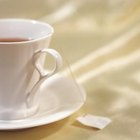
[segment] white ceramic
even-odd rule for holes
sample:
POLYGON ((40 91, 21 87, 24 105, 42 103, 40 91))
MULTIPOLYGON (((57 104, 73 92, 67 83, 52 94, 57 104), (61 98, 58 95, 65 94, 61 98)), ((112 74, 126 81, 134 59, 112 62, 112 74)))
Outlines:
POLYGON ((53 33, 53 28, 48 24, 37 21, 25 19, 0 19, 0 39, 5 38, 24 38, 32 40, 21 42, 0 42, 0 120, 7 120, 20 119, 25 118, 33 114, 37 111, 38 107, 38 101, 34 102, 34 98, 36 91, 39 87, 42 82, 52 75, 58 71, 62 64, 62 59, 59 53, 52 49, 48 49, 49 42, 51 37, 53 33), (55 60, 55 64, 54 68, 51 72, 47 73, 43 68, 42 63, 43 65, 44 52, 45 54, 50 53, 55 60), (41 56, 41 60, 39 59, 41 56))
POLYGON ((85 92, 82 87, 80 87, 72 80, 62 76, 58 75, 55 75, 48 79, 49 80, 44 81, 40 88, 40 96, 36 96, 36 100, 38 100, 40 101, 39 110, 35 115, 30 116, 27 118, 20 120, 8 120, 6 121, 0 120, 0 130, 7 130, 20 129, 34 127, 51 123, 65 118, 69 116, 75 112, 82 107, 86 99, 86 95, 85 92))

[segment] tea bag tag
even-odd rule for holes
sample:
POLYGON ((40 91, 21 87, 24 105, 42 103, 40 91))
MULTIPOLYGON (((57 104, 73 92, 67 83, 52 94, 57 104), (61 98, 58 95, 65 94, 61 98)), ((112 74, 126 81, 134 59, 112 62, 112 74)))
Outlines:
POLYGON ((77 118, 77 121, 86 126, 92 127, 96 128, 101 129, 105 128, 110 122, 111 124, 111 119, 110 119, 106 117, 98 116, 87 114, 88 115, 84 115, 77 118))

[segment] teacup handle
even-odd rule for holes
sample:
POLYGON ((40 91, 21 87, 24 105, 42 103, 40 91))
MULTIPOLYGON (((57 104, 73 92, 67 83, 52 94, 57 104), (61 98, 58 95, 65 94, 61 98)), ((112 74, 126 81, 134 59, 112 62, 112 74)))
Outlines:
POLYGON ((33 87, 28 96, 28 101, 33 98, 31 97, 35 95, 33 94, 35 94, 37 90, 44 81, 45 80, 49 78, 49 77, 53 75, 57 72, 58 72, 61 67, 63 62, 62 63, 62 58, 61 56, 56 50, 52 49, 45 49, 41 50, 35 53, 33 57, 33 64, 35 68, 38 72, 40 76, 38 81, 33 87), (48 72, 45 70, 44 70, 39 61, 40 56, 43 54, 46 53, 44 54, 50 54, 54 59, 55 61, 55 65, 52 71, 48 72))

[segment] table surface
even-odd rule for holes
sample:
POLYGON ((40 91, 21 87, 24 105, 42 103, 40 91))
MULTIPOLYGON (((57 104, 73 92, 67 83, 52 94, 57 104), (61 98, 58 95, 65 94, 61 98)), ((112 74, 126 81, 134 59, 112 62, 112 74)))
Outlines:
MULTIPOLYGON (((135 1, 127 8, 123 8, 123 15, 113 10, 111 17, 109 13, 112 9, 109 10, 105 13, 96 9, 96 5, 89 3, 85 6, 84 0, 83 1, 83 5, 74 4, 78 7, 70 6, 74 3, 69 3, 62 9, 58 9, 58 13, 53 12, 52 14, 48 15, 39 14, 35 13, 27 15, 27 14, 23 8, 20 16, 16 12, 11 10, 15 15, 17 17, 33 17, 33 18, 48 22, 53 25, 55 29, 55 33, 52 39, 51 45, 50 47, 58 50, 64 56, 64 67, 69 67, 70 77, 75 77, 76 82, 84 87, 87 95, 87 100, 82 108, 69 117, 54 123, 34 128, 12 131, 0 131, 0 140, 58 140, 117 140, 139 140, 140 136, 139 127, 140 129, 140 83, 140 26, 139 22, 140 4, 135 1), (98 130, 93 128, 89 128, 76 123, 76 118, 82 114, 90 114, 108 117, 113 120, 104 130, 98 130), (66 6, 68 10, 64 11, 66 6)), ((13 17, 11 13, 9 17, 13 17)), ((8 17, 8 13, 7 15, 4 17, 8 17)), ((120 13, 122 9, 120 8, 120 13)))

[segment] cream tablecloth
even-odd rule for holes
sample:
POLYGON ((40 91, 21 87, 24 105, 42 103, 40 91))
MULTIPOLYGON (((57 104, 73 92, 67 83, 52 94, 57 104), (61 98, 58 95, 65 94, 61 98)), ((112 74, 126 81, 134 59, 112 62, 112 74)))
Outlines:
MULTIPOLYGON (((98 5, 99 3, 84 3, 84 1, 79 4, 70 2, 61 9, 46 17, 44 13, 39 15, 34 13, 29 15, 23 10, 23 15, 15 12, 14 16, 11 13, 9 17, 31 17, 51 23, 55 29, 55 34, 52 40, 51 47, 60 51, 69 62, 69 66, 66 63, 66 67, 70 67, 77 83, 83 86, 87 94, 87 99, 83 107, 77 112, 71 116, 63 120, 47 125, 29 129, 13 131, 0 131, 0 140, 24 140, 28 139, 33 140, 140 140, 140 21, 139 13, 140 15, 140 6, 138 1, 133 2, 126 8, 125 6, 119 9, 121 11, 104 10, 100 12, 98 8, 102 9, 103 4, 98 5), (99 130, 85 127, 76 123, 76 117, 84 113, 87 113, 109 117, 112 121, 112 123, 102 130, 99 130), (100 7, 96 8, 96 4, 100 7)), ((7 12, 5 17, 8 17, 7 12)), ((0 16, 4 18, 4 15, 0 16)))

